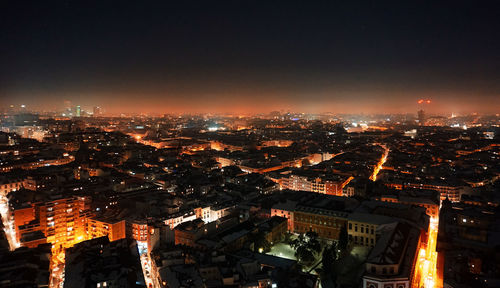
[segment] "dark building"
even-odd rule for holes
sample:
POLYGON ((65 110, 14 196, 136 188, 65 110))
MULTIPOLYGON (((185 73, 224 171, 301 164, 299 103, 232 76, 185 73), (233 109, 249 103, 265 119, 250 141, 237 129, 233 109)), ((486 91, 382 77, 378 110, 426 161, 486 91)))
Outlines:
POLYGON ((116 241, 110 242, 107 236, 94 239, 82 242, 66 250, 66 258, 64 287, 78 288, 95 287, 146 287, 139 256, 136 241, 129 239, 121 239, 116 241))
POLYGON ((22 113, 14 116, 14 122, 15 126, 36 126, 39 120, 39 116, 35 114, 27 113, 22 113))
POLYGON ((13 251, 7 252, 0 254, 0 287, 49 287, 50 272, 51 244, 45 244, 34 248, 21 247, 13 251))

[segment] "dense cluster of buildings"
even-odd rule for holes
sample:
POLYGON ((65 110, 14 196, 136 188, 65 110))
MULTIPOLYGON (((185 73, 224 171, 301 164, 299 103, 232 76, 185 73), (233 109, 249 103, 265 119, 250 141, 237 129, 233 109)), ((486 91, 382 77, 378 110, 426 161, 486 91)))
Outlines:
POLYGON ((341 257, 355 257, 360 263, 348 285, 352 287, 383 288, 430 287, 445 287, 478 287, 498 283, 500 235, 498 222, 500 141, 486 133, 490 128, 450 128, 391 122, 375 124, 384 128, 349 133, 339 121, 322 121, 278 114, 271 117, 254 118, 230 117, 78 117, 71 119, 19 116, 7 125, 36 126, 45 131, 42 138, 8 131, 0 133, 0 208, 3 229, 0 235, 0 286, 69 287, 309 287, 328 286, 320 257, 310 268, 293 255, 282 256, 276 248, 289 245, 291 237, 313 232, 321 239, 323 247, 347 237, 348 247, 341 257))

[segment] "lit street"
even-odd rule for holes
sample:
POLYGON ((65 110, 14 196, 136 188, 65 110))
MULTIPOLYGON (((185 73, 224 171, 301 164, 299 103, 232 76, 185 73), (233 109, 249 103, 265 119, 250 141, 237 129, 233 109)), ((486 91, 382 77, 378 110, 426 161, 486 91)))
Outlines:
POLYGON ((13 250, 19 247, 20 245, 17 241, 15 232, 14 221, 9 215, 8 200, 4 195, 0 194, 0 213, 1 217, 4 227, 4 232, 6 236, 9 243, 10 249, 13 250))

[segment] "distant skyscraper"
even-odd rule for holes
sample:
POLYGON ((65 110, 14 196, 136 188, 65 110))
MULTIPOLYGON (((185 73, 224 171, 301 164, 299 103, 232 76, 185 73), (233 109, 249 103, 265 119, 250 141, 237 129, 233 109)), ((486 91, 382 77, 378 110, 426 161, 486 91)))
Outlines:
POLYGON ((64 100, 64 106, 65 110, 71 110, 71 101, 68 100, 64 100))
POLYGON ((97 106, 96 105, 93 109, 93 113, 94 117, 96 117, 102 115, 102 111, 101 107, 97 106))
POLYGON ((79 106, 76 106, 76 112, 75 110, 76 114, 75 112, 76 117, 80 117, 81 115, 81 106, 77 105, 79 106))
POLYGON ((425 114, 424 110, 419 110, 417 114, 418 116, 419 125, 424 125, 425 123, 425 114))

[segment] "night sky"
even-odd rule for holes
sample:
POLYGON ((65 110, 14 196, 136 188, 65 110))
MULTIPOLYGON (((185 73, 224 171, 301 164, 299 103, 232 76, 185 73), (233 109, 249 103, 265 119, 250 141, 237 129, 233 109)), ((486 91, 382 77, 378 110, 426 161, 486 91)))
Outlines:
POLYGON ((346 113, 359 112, 416 112, 419 98, 432 99, 426 110, 438 113, 500 113, 500 1, 448 1, 406 1, 390 2, 382 1, 304 2, 276 1, 130 1, 32 1, 1 1, 0 11, 0 105, 25 104, 32 108, 47 109, 63 109, 65 100, 84 107, 102 106, 109 112, 249 112, 279 110, 346 113))

